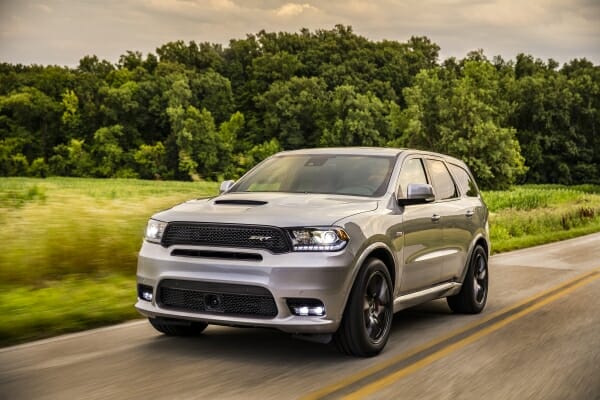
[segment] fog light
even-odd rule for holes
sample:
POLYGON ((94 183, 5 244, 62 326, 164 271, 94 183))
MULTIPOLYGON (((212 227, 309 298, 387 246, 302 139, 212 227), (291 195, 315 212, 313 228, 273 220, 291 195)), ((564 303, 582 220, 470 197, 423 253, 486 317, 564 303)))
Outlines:
POLYGON ((294 307, 293 310, 299 315, 305 316, 309 315, 309 308, 305 306, 302 306, 298 307, 294 307))
POLYGON ((290 310, 294 315, 301 316, 325 316, 325 308, 323 304, 320 300, 314 299, 299 299, 293 298, 287 300, 288 306, 290 310))
POLYGON ((147 301, 152 301, 153 295, 151 292, 142 292, 142 298, 147 301))
POLYGON ((153 290, 151 286, 147 285, 138 284, 138 297, 143 300, 151 302, 153 299, 153 290))

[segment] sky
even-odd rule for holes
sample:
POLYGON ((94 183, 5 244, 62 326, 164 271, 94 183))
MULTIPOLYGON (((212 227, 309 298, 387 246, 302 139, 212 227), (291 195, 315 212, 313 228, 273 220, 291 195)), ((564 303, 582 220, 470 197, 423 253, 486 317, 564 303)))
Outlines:
POLYGON ((575 58, 585 58, 600 65, 600 0, 321 0, 96 0, 0 0, 0 62, 77 66, 82 56, 91 55, 114 62, 128 50, 149 53, 164 43, 177 40, 220 43, 226 46, 232 38, 242 38, 259 30, 297 32, 301 29, 331 29, 337 24, 350 25, 356 33, 373 40, 383 39, 405 41, 412 36, 427 36, 441 47, 440 60, 451 57, 463 58, 470 50, 482 49, 489 58, 497 55, 513 60, 518 53, 525 53, 544 60, 551 58, 563 63, 575 58))

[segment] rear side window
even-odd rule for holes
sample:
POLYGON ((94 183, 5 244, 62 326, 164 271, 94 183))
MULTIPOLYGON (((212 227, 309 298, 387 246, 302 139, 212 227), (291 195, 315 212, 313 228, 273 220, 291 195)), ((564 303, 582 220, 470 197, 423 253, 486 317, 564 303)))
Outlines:
POLYGON ((427 180, 421 159, 419 158, 414 158, 406 161, 402 167, 400 174, 399 181, 399 188, 398 192, 401 193, 404 198, 407 198, 407 188, 408 184, 428 184, 427 180))
POLYGON ((458 197, 457 189, 451 176, 443 161, 427 159, 427 166, 432 180, 432 184, 436 194, 436 196, 439 200, 443 200, 458 197))
POLYGON ((479 193, 476 185, 474 181, 470 175, 466 170, 461 167, 457 166, 453 164, 449 164, 449 167, 452 173, 457 180, 457 183, 460 187, 462 192, 466 194, 466 196, 471 197, 478 197, 479 193))

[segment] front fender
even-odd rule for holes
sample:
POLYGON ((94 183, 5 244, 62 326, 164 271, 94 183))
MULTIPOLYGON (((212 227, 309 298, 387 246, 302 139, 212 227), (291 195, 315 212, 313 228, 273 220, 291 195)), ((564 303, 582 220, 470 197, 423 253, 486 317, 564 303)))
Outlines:
POLYGON ((392 249, 389 244, 385 243, 384 238, 388 239, 383 235, 379 235, 371 238, 363 243, 359 250, 355 252, 356 256, 352 264, 351 272, 348 276, 348 280, 344 285, 347 289, 344 294, 342 314, 338 318, 342 318, 346 306, 356 278, 362 266, 368 257, 376 251, 386 251, 393 262, 393 267, 395 271, 395 276, 394 289, 398 288, 399 272, 397 259, 395 253, 392 249))

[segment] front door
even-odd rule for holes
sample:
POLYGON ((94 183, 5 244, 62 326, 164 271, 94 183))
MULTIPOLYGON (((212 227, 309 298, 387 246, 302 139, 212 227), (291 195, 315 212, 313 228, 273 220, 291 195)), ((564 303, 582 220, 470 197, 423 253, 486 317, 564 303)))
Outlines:
MULTIPOLYGON (((394 234, 403 236, 402 246, 397 247, 398 256, 403 262, 403 266, 400 287, 400 293, 410 293, 428 287, 440 281, 442 266, 437 257, 443 243, 443 232, 441 222, 436 212, 437 207, 435 203, 427 204, 410 205, 404 206, 402 217, 402 230, 394 234)), ((408 184, 429 184, 424 168, 423 162, 421 158, 416 157, 405 160, 400 172, 398 192, 399 197, 407 195, 406 190, 408 184)))

